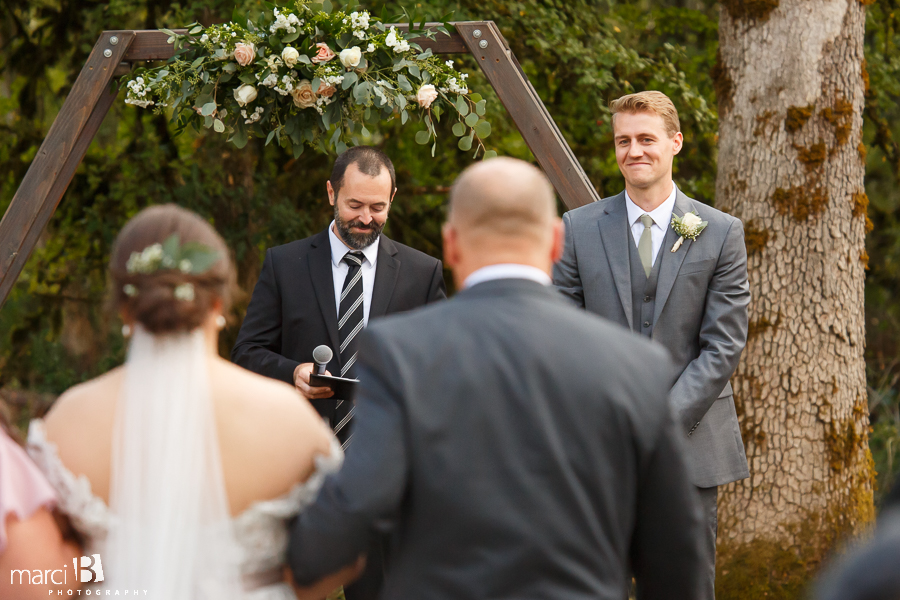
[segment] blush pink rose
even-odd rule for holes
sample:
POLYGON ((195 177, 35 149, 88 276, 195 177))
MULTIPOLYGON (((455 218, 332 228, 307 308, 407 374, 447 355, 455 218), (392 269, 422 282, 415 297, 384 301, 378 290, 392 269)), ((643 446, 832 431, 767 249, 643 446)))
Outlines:
POLYGON ((420 87, 418 91, 416 99, 419 105, 423 108, 428 109, 439 95, 433 84, 427 84, 420 87))
POLYGON ((306 79, 302 79, 299 83, 291 92, 292 97, 295 105, 300 108, 309 108, 315 106, 317 97, 311 86, 311 82, 306 79))
POLYGON ((318 49, 317 54, 310 60, 314 63, 324 63, 334 59, 336 55, 324 42, 320 42, 316 44, 318 49))
POLYGON ((234 52, 234 57, 240 66, 247 66, 254 60, 256 52, 254 45, 251 43, 245 43, 241 42, 236 44, 234 52))
POLYGON ((322 80, 317 91, 317 95, 322 97, 329 98, 336 92, 336 88, 334 86, 328 85, 322 80))

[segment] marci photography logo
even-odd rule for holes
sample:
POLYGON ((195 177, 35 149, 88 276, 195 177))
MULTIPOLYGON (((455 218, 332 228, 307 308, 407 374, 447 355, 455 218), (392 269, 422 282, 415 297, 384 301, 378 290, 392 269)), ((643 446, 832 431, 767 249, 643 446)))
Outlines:
MULTIPOLYGON (((10 585, 27 585, 52 586, 69 585, 68 569, 69 565, 65 565, 60 569, 53 570, 49 569, 41 570, 14 569, 10 570, 10 585)), ((104 575, 102 561, 100 554, 95 554, 72 559, 73 570, 72 583, 88 584, 104 582, 104 575)), ((147 596, 147 590, 70 589, 65 591, 66 596, 147 596)), ((64 595, 64 591, 49 589, 49 595, 64 595)))

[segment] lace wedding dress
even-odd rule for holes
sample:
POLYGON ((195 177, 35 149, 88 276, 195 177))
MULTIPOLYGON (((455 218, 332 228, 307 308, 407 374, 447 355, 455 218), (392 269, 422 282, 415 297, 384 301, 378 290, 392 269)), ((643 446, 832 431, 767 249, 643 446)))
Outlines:
POLYGON ((314 474, 279 498, 257 502, 233 518, 228 514, 213 423, 203 364, 203 340, 197 333, 185 335, 174 344, 153 339, 148 333, 135 332, 126 369, 143 376, 129 383, 127 370, 124 395, 120 409, 114 439, 110 498, 117 512, 92 493, 90 482, 84 476, 76 477, 59 459, 55 445, 47 440, 42 420, 31 421, 26 449, 58 493, 59 507, 86 540, 85 555, 100 554, 105 577, 101 590, 147 589, 150 600, 296 600, 291 587, 282 580, 289 538, 288 521, 314 500, 326 476, 340 468, 344 456, 335 438, 329 456, 316 456, 314 474), (147 373, 160 373, 160 367, 167 377, 155 377, 166 389, 149 389, 147 373), (184 460, 184 456, 206 455, 207 462, 184 460), (147 439, 156 443, 143 445, 141 456, 133 447, 147 439), (202 408, 196 412, 182 407, 196 404, 202 408), (147 402, 155 413, 148 415, 147 402))

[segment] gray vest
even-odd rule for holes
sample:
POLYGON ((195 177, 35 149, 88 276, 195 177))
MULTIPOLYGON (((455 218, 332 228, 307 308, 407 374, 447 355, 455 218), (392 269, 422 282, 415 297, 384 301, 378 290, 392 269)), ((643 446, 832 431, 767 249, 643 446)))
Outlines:
POLYGON ((656 294, 659 270, 662 259, 661 255, 662 245, 655 259, 649 278, 645 274, 633 236, 629 227, 628 233, 629 245, 629 257, 631 273, 633 314, 632 324, 635 332, 648 338, 652 336, 653 323, 655 308, 656 294))

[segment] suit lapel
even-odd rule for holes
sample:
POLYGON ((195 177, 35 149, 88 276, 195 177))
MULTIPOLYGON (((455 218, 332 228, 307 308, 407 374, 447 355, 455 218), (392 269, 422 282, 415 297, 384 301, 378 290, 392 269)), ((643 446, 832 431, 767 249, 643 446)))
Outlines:
POLYGON ((385 236, 381 234, 380 239, 376 270, 369 316, 370 319, 383 316, 387 313, 389 305, 399 273, 400 261, 395 257, 398 252, 396 245, 385 236))
POLYGON ((629 330, 633 328, 632 305, 632 291, 631 272, 629 258, 628 244, 633 242, 629 231, 625 201, 625 195, 624 191, 612 199, 609 207, 605 209, 598 222, 601 239, 628 325, 629 330))
POLYGON ((307 254, 308 266, 311 277, 311 281, 326 327, 336 361, 340 364, 339 350, 338 324, 334 290, 334 281, 330 243, 327 230, 317 235, 311 246, 311 251, 307 254))
MULTIPOLYGON (((654 317, 654 324, 658 321, 673 286, 678 273, 692 244, 691 240, 686 238, 679 250, 672 254, 671 249, 679 237, 670 225, 667 230, 661 250, 661 261, 657 289, 654 317)), ((680 189, 676 189, 676 199, 673 213, 681 218, 684 214, 695 210, 692 201, 683 194, 680 189)))

